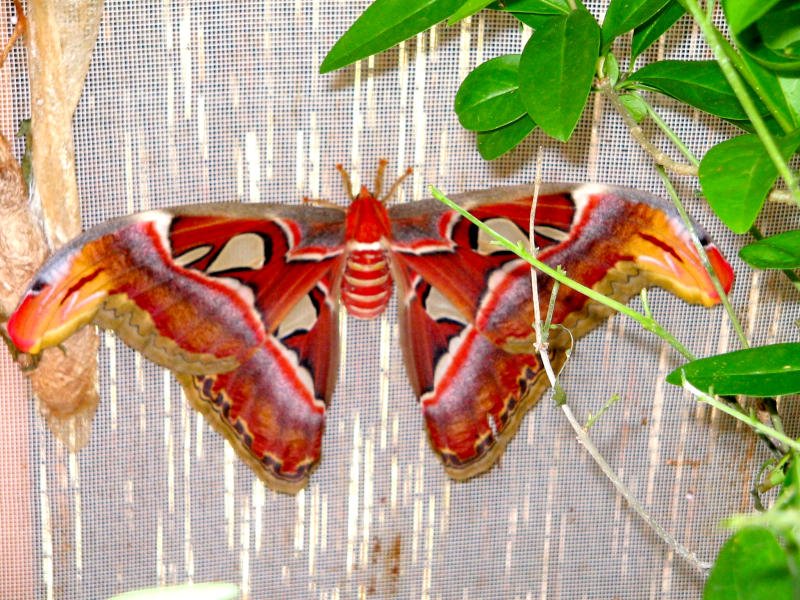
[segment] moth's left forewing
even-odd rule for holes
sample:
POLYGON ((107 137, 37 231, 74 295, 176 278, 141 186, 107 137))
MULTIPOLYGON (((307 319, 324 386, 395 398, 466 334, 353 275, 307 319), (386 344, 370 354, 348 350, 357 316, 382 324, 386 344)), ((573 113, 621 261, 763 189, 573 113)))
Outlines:
POLYGON ((254 345, 263 332, 243 298, 232 288, 209 281, 201 274, 187 272, 174 262, 169 246, 168 231, 174 215, 167 211, 150 211, 111 221, 84 233, 53 255, 39 272, 8 323, 9 335, 22 350, 34 353, 45 347, 57 344, 85 324, 92 321, 116 331, 125 342, 152 360, 177 372, 200 373, 230 369, 238 363, 237 349, 243 337, 254 345), (206 323, 202 330, 194 332, 191 323, 206 323), (237 324, 233 327, 224 325, 228 319, 237 324))

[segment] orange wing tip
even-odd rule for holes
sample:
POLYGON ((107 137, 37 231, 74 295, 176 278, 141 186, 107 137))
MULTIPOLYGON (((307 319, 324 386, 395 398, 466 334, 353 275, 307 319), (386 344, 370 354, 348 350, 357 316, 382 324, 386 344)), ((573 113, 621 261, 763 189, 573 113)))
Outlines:
MULTIPOLYGON (((696 263, 692 262, 679 279, 676 285, 684 285, 684 291, 682 295, 687 301, 697 303, 709 307, 719 304, 721 299, 719 294, 710 275, 699 259, 696 263)), ((734 279, 734 273, 731 266, 713 244, 708 244, 705 249, 709 262, 725 293, 729 293, 732 287, 734 279)))
POLYGON ((91 321, 107 297, 106 281, 104 277, 97 277, 87 282, 80 279, 76 285, 73 278, 68 277, 55 284, 45 284, 28 291, 15 311, 10 317, 7 326, 9 337, 19 350, 31 354, 36 354, 48 347, 57 345, 91 321))
POLYGON ((60 305, 52 306, 45 302, 40 301, 38 296, 29 294, 23 300, 19 307, 10 317, 7 326, 9 336, 15 345, 20 351, 31 354, 37 354, 46 348, 59 344, 84 325, 91 321, 105 296, 98 298, 96 293, 90 303, 82 302, 79 307, 67 307, 72 309, 67 311, 60 305))
MULTIPOLYGON (((646 272, 651 283, 659 286, 677 295, 685 301, 710 307, 719 304, 721 300, 713 281, 694 245, 682 225, 672 222, 670 227, 660 226, 658 233, 640 232, 638 243, 630 247, 638 266, 646 272)), ((707 242, 704 247, 710 263, 726 293, 731 289, 734 277, 732 268, 713 244, 707 242)), ((660 225, 657 221, 653 226, 660 225)))

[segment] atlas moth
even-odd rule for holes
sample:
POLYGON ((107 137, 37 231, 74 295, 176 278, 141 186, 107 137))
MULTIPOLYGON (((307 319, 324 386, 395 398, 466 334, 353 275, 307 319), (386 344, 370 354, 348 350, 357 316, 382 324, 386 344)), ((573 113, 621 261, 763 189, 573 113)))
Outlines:
MULTIPOLYGON (((410 384, 419 401, 430 442, 449 475, 462 481, 485 471, 495 464, 525 415, 549 385, 534 347, 531 267, 455 211, 434 200, 389 205, 380 195, 385 162, 380 162, 373 194, 365 186, 353 195, 348 175, 339 167, 352 202, 345 208, 326 203, 297 205, 226 203, 190 205, 144 212, 109 221, 83 233, 49 259, 36 276, 6 326, 18 349, 33 354, 58 344, 88 322, 111 330, 150 360, 173 371, 190 401, 233 446, 240 458, 272 489, 293 494, 303 487, 320 458, 326 411, 334 391, 338 356, 338 313, 341 304, 354 318, 373 319, 384 311, 396 284, 400 341, 410 384)), ((720 299, 685 226, 669 204, 649 194, 608 185, 542 185, 536 204, 534 235, 540 259, 552 266, 560 265, 573 280, 625 302, 645 287, 659 285, 691 303, 713 306, 720 299)), ((533 186, 523 185, 466 192, 452 199, 508 239, 527 245, 533 186)), ((556 296, 552 319, 578 337, 588 332, 612 311, 563 285, 556 296)), ((701 231, 704 250, 726 292, 733 283, 732 268, 701 231)), ((555 335, 547 353, 556 370, 564 363, 568 344, 555 335)), ((544 307, 551 296, 552 279, 538 275, 538 290, 544 307)))

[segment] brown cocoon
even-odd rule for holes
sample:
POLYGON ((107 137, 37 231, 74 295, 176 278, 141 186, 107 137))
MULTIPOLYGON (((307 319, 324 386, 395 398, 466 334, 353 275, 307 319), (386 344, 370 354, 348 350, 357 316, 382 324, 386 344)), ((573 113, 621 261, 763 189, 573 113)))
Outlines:
MULTIPOLYGON (((31 99, 31 120, 32 166, 41 207, 42 225, 50 246, 56 249, 81 232, 80 208, 75 173, 72 121, 95 43, 103 8, 103 0, 30 0, 26 40, 28 52, 31 99)), ((65 342, 61 348, 46 349, 37 369, 31 372, 30 376, 40 409, 53 433, 74 452, 88 442, 93 416, 98 402, 97 379, 97 357, 98 339, 94 328, 87 327, 65 342)), ((28 212, 27 196, 23 189, 15 233, 6 250, 0 249, 8 259, 8 269, 14 269, 13 278, 9 278, 15 289, 15 302, 29 278, 30 256, 22 268, 19 258, 30 252, 30 245, 44 240, 28 212)), ((37 252, 37 267, 43 257, 43 244, 37 252)))

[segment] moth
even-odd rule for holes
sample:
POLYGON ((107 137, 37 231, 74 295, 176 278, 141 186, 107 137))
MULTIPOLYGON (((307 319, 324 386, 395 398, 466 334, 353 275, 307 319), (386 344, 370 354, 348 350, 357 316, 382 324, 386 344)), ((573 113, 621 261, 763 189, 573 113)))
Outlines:
MULTIPOLYGON (((420 404, 431 445, 450 476, 461 481, 481 473, 495 464, 523 418, 549 385, 534 347, 531 267, 458 213, 433 200, 390 205, 380 196, 384 162, 380 164, 373 194, 364 186, 354 195, 346 172, 340 167, 351 201, 347 209, 326 203, 300 205, 224 203, 189 205, 131 215, 102 224, 82 234, 51 257, 36 275, 6 327, 19 350, 34 354, 59 343, 89 322, 111 330, 148 359, 173 371, 190 401, 233 446, 239 456, 270 488, 292 494, 302 488, 320 457, 326 411, 334 391, 338 356, 338 316, 341 305, 355 318, 372 319, 384 312, 396 285, 400 339, 408 377, 420 404)), ((536 206, 534 236, 540 259, 587 286, 624 302, 648 286, 658 285, 690 302, 711 306, 720 300, 687 231, 674 209, 660 199, 641 192, 607 185, 543 185, 536 206)), ((527 245, 533 187, 515 186, 467 192, 452 199, 507 238, 527 245)), ((562 285, 556 297, 552 320, 580 337, 609 315, 611 310, 562 285)), ((733 269, 701 231, 701 242, 726 292, 732 286, 733 269)), ((554 334, 547 352, 556 369, 565 361, 568 342, 554 334)), ((539 274, 538 287, 543 307, 549 302, 553 281, 539 274)))

